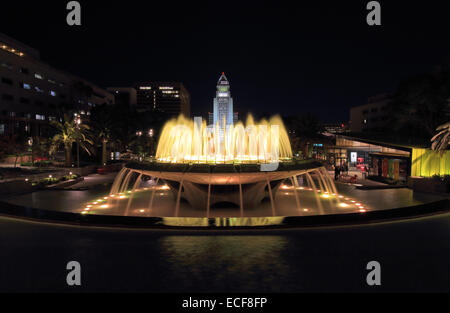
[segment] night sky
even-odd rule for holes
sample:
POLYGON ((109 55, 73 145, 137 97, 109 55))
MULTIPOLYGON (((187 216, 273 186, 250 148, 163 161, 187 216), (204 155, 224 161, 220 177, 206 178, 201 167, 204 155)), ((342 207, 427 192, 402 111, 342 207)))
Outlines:
POLYGON ((59 0, 50 2, 36 1, 25 4, 19 1, 1 5, 0 31, 39 50, 42 60, 57 68, 71 72, 104 87, 113 86, 128 86, 140 81, 182 81, 190 92, 193 115, 203 115, 212 110, 216 82, 223 70, 230 81, 235 105, 242 111, 294 114, 305 112, 317 113, 325 122, 348 121, 350 107, 366 103, 368 97, 381 93, 394 91, 399 81, 411 75, 432 70, 438 65, 448 61, 450 53, 450 2, 418 1, 380 1, 382 26, 367 26, 366 21, 366 1, 295 1, 284 2, 278 1, 182 1, 80 1, 82 8, 82 26, 67 26, 66 21, 66 1, 59 0))

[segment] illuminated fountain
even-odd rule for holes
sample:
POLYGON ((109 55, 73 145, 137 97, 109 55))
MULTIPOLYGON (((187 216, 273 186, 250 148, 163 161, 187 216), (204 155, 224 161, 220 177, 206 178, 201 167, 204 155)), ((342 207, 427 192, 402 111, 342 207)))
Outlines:
POLYGON ((188 120, 181 116, 177 119, 169 121, 164 127, 159 142, 156 155, 156 159, 161 162, 182 163, 258 163, 278 162, 282 160, 292 159, 292 152, 288 136, 280 117, 276 116, 267 121, 263 120, 256 125, 251 115, 247 119, 246 125, 239 121, 236 125, 225 125, 225 118, 222 123, 207 127, 205 122, 188 120))
MULTIPOLYGON (((156 160, 151 162, 128 163, 118 174, 108 196, 90 202, 81 210, 83 214, 92 213, 163 218, 169 224, 179 225, 181 219, 188 220, 190 225, 208 226, 209 218, 224 219, 233 218, 225 223, 240 225, 265 225, 276 224, 286 216, 318 215, 351 212, 365 212, 366 208, 358 201, 339 195, 334 183, 321 163, 314 160, 297 160, 293 158, 290 144, 286 130, 280 118, 276 116, 256 123, 250 115, 245 124, 239 122, 233 125, 218 124, 209 127, 199 119, 192 121, 181 116, 176 119, 167 122, 162 131, 157 148, 156 160)), ((226 222, 216 221, 216 225, 226 222)))

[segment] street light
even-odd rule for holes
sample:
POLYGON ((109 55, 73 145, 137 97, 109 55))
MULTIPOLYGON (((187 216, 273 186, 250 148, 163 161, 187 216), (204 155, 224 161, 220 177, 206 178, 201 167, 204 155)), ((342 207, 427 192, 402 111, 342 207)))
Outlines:
MULTIPOLYGON (((77 135, 77 165, 78 169, 80 167, 80 163, 79 148, 79 139, 77 135)), ((81 124, 81 119, 79 115, 76 115, 76 119, 75 122, 76 120, 77 129, 79 129, 79 125, 81 124)))
POLYGON ((30 136, 27 142, 31 150, 31 161, 33 167, 34 164, 33 149, 33 138, 31 137, 30 136))

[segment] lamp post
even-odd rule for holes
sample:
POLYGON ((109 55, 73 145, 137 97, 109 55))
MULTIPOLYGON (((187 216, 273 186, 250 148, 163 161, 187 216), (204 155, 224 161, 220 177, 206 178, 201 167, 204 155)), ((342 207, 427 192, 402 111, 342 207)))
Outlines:
MULTIPOLYGON (((78 169, 80 167, 80 163, 79 148, 79 139, 77 135, 77 165, 78 169)), ((81 120, 79 114, 76 118, 76 126, 78 130, 79 128, 79 126, 81 122, 81 120)))
POLYGON ((150 138, 150 148, 151 156, 149 157, 153 157, 153 149, 154 143, 153 139, 154 133, 153 129, 149 129, 149 133, 148 134, 150 138))
POLYGON ((31 160, 32 166, 34 166, 34 162, 33 149, 33 138, 31 137, 30 136, 27 142, 31 150, 31 160))

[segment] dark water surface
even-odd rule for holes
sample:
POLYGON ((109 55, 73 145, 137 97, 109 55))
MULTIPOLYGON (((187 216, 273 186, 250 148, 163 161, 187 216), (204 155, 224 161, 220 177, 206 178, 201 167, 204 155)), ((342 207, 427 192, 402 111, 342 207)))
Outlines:
POLYGON ((215 232, 167 231, 96 228, 47 224, 0 217, 0 292, 11 291, 135 291, 158 292, 241 292, 404 291, 450 291, 450 213, 420 218, 360 226, 280 230, 222 231, 215 232), (66 263, 72 260, 80 261, 82 269, 82 287, 68 287, 66 283, 66 263), (366 263, 372 260, 380 261, 382 270, 382 286, 370 287, 366 285, 366 263))

